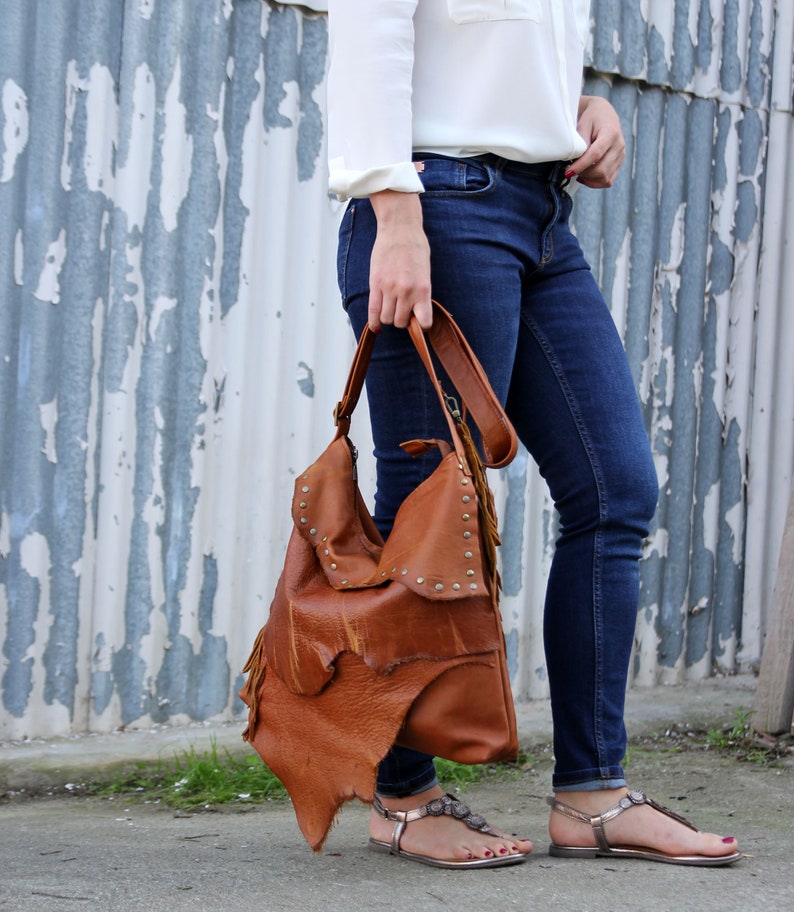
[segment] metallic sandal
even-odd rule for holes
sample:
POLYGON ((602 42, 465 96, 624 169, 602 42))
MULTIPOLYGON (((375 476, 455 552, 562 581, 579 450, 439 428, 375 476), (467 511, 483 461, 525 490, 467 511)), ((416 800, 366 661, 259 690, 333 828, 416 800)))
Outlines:
POLYGON ((641 790, 631 790, 616 805, 598 815, 590 815, 575 809, 553 797, 546 798, 548 805, 555 811, 571 819, 591 824, 597 843, 597 847, 580 847, 562 846, 552 843, 549 849, 549 854, 556 857, 575 858, 615 857, 636 858, 666 863, 696 866, 723 866, 733 864, 743 856, 737 851, 729 855, 721 856, 689 855, 671 855, 650 849, 611 847, 608 841, 603 825, 634 806, 646 804, 670 818, 686 826, 696 832, 701 832, 683 817, 649 799, 641 790))
POLYGON ((395 823, 390 844, 370 838, 369 843, 370 848, 375 851, 399 856, 406 859, 437 867, 462 869, 504 866, 522 863, 526 860, 526 854, 514 854, 465 860, 444 860, 403 850, 399 846, 407 824, 427 816, 437 817, 447 815, 460 820, 473 830, 488 835, 504 838, 503 835, 491 828, 482 816, 473 814, 469 807, 450 794, 435 799, 416 809, 405 811, 393 811, 386 808, 376 795, 373 804, 374 810, 382 817, 395 823))

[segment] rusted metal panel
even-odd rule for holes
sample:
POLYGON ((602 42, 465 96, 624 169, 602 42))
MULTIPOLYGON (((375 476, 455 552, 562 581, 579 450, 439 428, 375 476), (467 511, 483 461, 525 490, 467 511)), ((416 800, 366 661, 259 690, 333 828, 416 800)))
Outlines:
MULTIPOLYGON (((267 612, 289 530, 287 505, 294 476, 325 446, 353 344, 335 284, 335 230, 341 207, 326 195, 324 101, 327 31, 322 2, 285 4, 246 0, 50 4, 18 0, 6 5, 0 39, 0 642, 0 738, 230 717, 243 709, 236 695, 248 649, 267 612)), ((657 460, 663 495, 643 567, 634 681, 677 681, 747 667, 758 660, 782 528, 794 454, 794 319, 788 306, 792 127, 792 14, 772 0, 675 1, 596 0, 587 87, 613 100, 630 143, 627 164, 611 192, 577 191, 575 224, 625 339, 657 460)), ((504 615, 514 687, 520 698, 546 693, 541 628, 543 589, 555 539, 556 517, 532 462, 522 457, 494 477, 503 530, 504 615)), ((362 454, 370 448, 364 411, 352 429, 362 454)))

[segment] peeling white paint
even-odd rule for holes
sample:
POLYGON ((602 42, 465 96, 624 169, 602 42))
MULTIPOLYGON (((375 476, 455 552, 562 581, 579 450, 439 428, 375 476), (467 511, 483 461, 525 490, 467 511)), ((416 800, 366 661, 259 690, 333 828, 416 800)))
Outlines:
POLYGON ((744 528, 745 505, 740 501, 725 511, 724 518, 726 523, 731 530, 733 541, 733 562, 738 565, 741 562, 743 554, 744 536, 743 534, 744 528))
POLYGON ((71 150, 74 132, 74 124, 77 108, 77 101, 80 92, 84 92, 87 87, 87 80, 80 79, 76 61, 72 59, 67 62, 65 77, 65 107, 63 148, 60 171, 60 180, 62 188, 66 191, 71 190, 72 171, 70 163, 71 150))
POLYGON ((60 303, 60 274, 67 255, 66 230, 62 228, 59 233, 57 239, 48 245, 34 297, 40 301, 55 304, 60 303))
MULTIPOLYGON (((642 17, 646 22, 649 30, 656 29, 660 36, 665 37, 672 35, 676 8, 674 3, 667 0, 640 0, 640 8, 642 17)), ((672 67, 673 47, 671 41, 665 41, 663 47, 667 69, 672 67)))
POLYGON ((26 148, 29 137, 29 123, 28 100, 24 90, 13 80, 9 78, 3 82, 2 99, 3 126, 2 135, 3 146, 2 165, 0 172, 0 183, 8 182, 14 177, 16 162, 26 148))
POLYGON ((55 433, 58 416, 58 406, 57 397, 49 402, 40 404, 39 408, 41 425, 45 433, 45 440, 42 451, 49 462, 53 464, 57 463, 57 456, 55 438, 55 433))
POLYGON ((147 335, 149 340, 154 341, 156 338, 161 319, 165 313, 176 308, 178 302, 176 298, 170 298, 163 296, 158 296, 155 300, 148 323, 148 331, 147 335))
POLYGON ((669 533, 667 529, 663 527, 657 527, 645 541, 643 549, 643 558, 646 559, 655 555, 664 560, 668 554, 669 533))
POLYGON ((24 283, 24 247, 23 232, 20 227, 15 233, 14 242, 14 261, 13 265, 14 281, 17 286, 22 286, 24 283))
POLYGON ((162 162, 160 194, 160 211, 166 231, 174 231, 177 227, 179 209, 187 195, 191 176, 193 152, 193 139, 186 131, 186 109, 180 100, 180 93, 182 88, 181 59, 177 58, 172 79, 166 94, 163 116, 165 125, 161 147, 162 162))
POLYGON ((143 230, 151 185, 151 171, 154 149, 154 126, 156 93, 154 76, 148 65, 144 63, 136 67, 132 95, 132 105, 129 114, 129 139, 125 163, 116 169, 117 189, 115 195, 116 206, 127 214, 127 230, 132 231, 135 227, 143 230))
POLYGON ((118 105, 116 101, 116 88, 113 76, 107 67, 99 64, 94 64, 91 68, 85 85, 86 97, 86 116, 87 124, 85 142, 84 170, 87 184, 90 190, 103 193, 108 199, 113 199, 115 189, 114 158, 118 142, 118 105))

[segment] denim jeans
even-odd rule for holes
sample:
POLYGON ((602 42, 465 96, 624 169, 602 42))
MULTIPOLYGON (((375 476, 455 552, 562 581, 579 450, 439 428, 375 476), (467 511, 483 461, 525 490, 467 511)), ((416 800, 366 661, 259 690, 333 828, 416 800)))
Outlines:
MULTIPOLYGON (((544 607, 544 636, 554 729, 554 790, 610 788, 625 784, 621 763, 625 752, 624 699, 637 610, 641 545, 657 502, 658 484, 635 388, 616 327, 568 223, 572 202, 565 190, 564 164, 524 165, 489 155, 466 160, 417 155, 423 162, 423 219, 430 245, 432 295, 452 313, 484 367, 521 440, 538 465, 553 498, 560 522, 544 607)), ((398 448, 402 440, 448 436, 440 406, 406 331, 385 326, 377 341, 367 381, 378 475, 374 517, 385 536, 403 499, 435 468, 437 457, 432 454, 413 459, 398 448)), ((343 302, 357 335, 367 323, 369 260, 377 226, 369 201, 351 200, 340 227, 338 273, 343 302)), ((377 789, 383 795, 412 795, 436 781, 431 757, 395 747, 380 766, 377 789)))

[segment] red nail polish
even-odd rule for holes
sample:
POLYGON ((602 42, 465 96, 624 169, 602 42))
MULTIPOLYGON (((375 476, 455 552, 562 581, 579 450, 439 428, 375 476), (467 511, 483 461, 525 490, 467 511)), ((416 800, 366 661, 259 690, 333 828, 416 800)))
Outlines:
POLYGON ((499 850, 501 855, 506 854, 507 854, 507 849, 503 847, 499 850))
POLYGON ((731 836, 732 837, 724 837, 722 840, 723 843, 727 844, 731 843, 735 841, 735 837, 731 836))
POLYGON ((467 852, 467 858, 470 860, 474 858, 473 854, 469 852, 468 854, 467 852))
POLYGON ((512 851, 516 852, 518 851, 518 847, 514 845, 511 847, 512 851))
POLYGON ((484 854, 485 854, 485 857, 491 857, 493 853, 489 850, 486 850, 484 854))
POLYGON ((568 169, 563 176, 567 179, 569 179, 575 176, 576 172, 572 169, 568 169))

